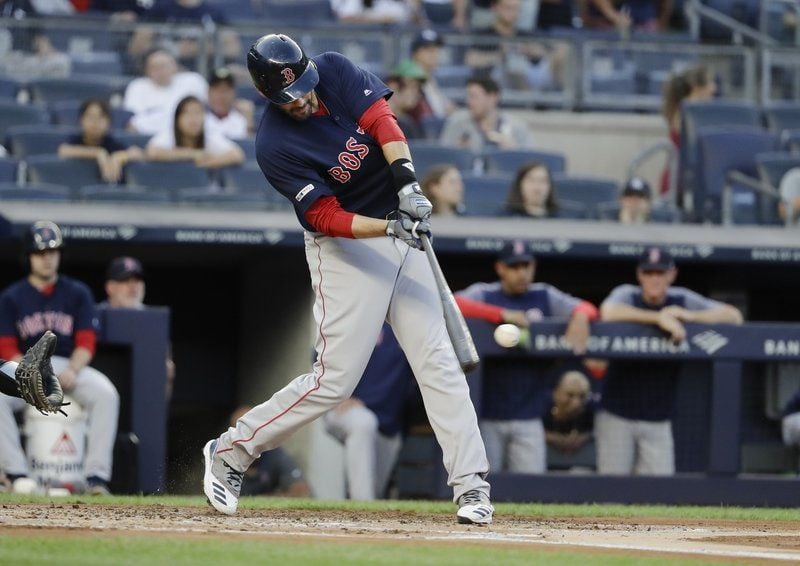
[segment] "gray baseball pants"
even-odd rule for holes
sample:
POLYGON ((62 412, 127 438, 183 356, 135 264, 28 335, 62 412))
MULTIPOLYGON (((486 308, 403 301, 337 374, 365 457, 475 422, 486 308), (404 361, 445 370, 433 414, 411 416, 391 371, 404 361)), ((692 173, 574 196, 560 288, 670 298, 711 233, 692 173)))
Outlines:
MULTIPOLYGON (((93 368, 87 366, 77 374, 74 388, 67 392, 88 414, 87 449, 84 469, 86 477, 96 476, 106 481, 110 481, 112 470, 113 448, 116 437, 120 399, 116 388, 104 374, 93 368)), ((24 410, 27 405, 22 399, 0 395, 0 468, 8 474, 17 475, 29 475, 27 460, 20 441, 20 432, 14 417, 14 413, 24 410)), ((52 356, 52 365, 56 376, 68 366, 69 359, 59 356, 52 356)))
POLYGON ((652 421, 630 420, 606 411, 599 411, 595 417, 595 431, 598 473, 602 474, 623 475, 629 474, 644 475, 673 475, 675 471, 674 444, 672 430, 670 421, 652 421))
POLYGON ((317 327, 316 344, 317 359, 310 373, 300 375, 266 401, 244 415, 218 439, 217 454, 234 468, 244 472, 262 452, 278 446, 300 427, 325 413, 349 397, 363 374, 385 319, 390 323, 418 381, 429 420, 443 452, 443 460, 456 501, 466 491, 477 489, 489 494, 489 484, 485 481, 488 465, 468 387, 446 332, 442 308, 431 269, 423 252, 409 248, 404 242, 389 238, 350 239, 305 233, 305 247, 315 298, 313 311, 317 327))
POLYGON ((498 471, 503 470, 516 473, 537 474, 546 473, 546 448, 544 428, 541 419, 499 420, 492 420, 482 419, 479 424, 484 440, 491 471, 498 471))

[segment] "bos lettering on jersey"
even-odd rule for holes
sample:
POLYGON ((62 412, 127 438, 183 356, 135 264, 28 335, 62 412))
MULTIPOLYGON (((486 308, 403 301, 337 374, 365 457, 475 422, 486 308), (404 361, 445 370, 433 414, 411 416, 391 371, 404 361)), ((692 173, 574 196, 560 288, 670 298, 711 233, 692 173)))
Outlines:
POLYGON ((32 338, 38 339, 46 330, 50 330, 57 334, 66 335, 70 335, 73 333, 74 319, 73 315, 58 311, 46 311, 44 312, 36 312, 23 317, 21 320, 17 321, 17 332, 21 340, 26 341, 32 338))
POLYGON ((359 119, 368 108, 378 100, 389 96, 393 93, 377 76, 355 65, 341 54, 329 52, 314 57, 320 78, 314 90, 327 111, 324 115, 316 115, 301 121, 294 120, 275 105, 268 105, 263 114, 256 137, 256 158, 269 183, 293 204, 299 223, 306 229, 314 231, 305 218, 306 211, 321 197, 334 195, 344 210, 374 218, 383 218, 397 207, 397 196, 389 169, 379 143, 360 127, 359 119), (303 192, 311 184, 311 190, 303 192))
MULTIPOLYGON (((364 159, 369 153, 369 146, 358 142, 352 135, 345 143, 346 150, 339 153, 338 158, 339 166, 334 166, 328 170, 328 174, 335 180, 341 183, 345 183, 351 180, 351 171, 355 171, 360 168, 364 159)), ((359 127, 357 131, 362 134, 364 134, 363 130, 359 127)))

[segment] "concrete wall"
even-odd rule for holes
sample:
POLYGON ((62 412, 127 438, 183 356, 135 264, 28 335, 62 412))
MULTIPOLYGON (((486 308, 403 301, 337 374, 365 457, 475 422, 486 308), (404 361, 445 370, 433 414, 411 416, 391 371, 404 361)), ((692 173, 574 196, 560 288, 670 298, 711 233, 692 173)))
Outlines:
MULTIPOLYGON (((667 136, 666 125, 660 115, 621 113, 576 113, 553 111, 514 111, 513 115, 529 124, 534 136, 536 150, 561 152, 567 156, 567 173, 573 175, 590 175, 610 178, 623 182, 631 159, 645 148, 656 142, 665 140, 667 136)), ((659 158, 643 170, 647 179, 656 185, 664 163, 663 159, 659 158)))

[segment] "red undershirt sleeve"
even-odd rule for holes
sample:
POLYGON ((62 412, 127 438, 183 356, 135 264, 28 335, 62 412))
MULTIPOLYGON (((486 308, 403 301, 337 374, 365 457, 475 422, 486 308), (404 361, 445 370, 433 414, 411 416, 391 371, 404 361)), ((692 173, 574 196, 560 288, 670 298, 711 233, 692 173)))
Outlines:
POLYGON ((503 322, 502 311, 504 310, 500 307, 477 301, 461 296, 455 294, 455 300, 463 315, 468 318, 480 319, 493 324, 499 324, 503 322))
POLYGON ((581 301, 573 310, 572 314, 581 313, 586 314, 590 321, 598 320, 599 313, 598 309, 592 304, 586 301, 581 301))
POLYGON ((84 329, 74 331, 74 337, 75 347, 81 347, 86 349, 94 356, 96 349, 96 345, 97 335, 95 331, 91 329, 84 329))
POLYGON ((0 336, 0 358, 7 361, 12 360, 16 357, 22 355, 20 350, 18 340, 16 336, 0 336))
POLYGON ((352 225, 355 214, 344 210, 334 196, 323 196, 314 202, 306 212, 304 216, 306 221, 318 231, 327 235, 334 237, 354 238, 352 230, 352 225))
POLYGON ((361 116, 358 121, 359 125, 363 130, 377 141, 380 146, 396 141, 401 141, 405 142, 406 138, 399 126, 396 118, 386 100, 382 98, 371 105, 361 116))

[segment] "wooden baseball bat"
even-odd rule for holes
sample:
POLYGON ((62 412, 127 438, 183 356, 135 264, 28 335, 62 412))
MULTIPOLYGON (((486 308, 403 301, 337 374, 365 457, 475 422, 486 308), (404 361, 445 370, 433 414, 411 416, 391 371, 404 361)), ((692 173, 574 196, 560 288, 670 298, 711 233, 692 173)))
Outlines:
POLYGON ((443 308, 447 331, 462 370, 466 373, 474 369, 478 364, 480 360, 470 333, 462 314, 447 283, 429 238, 427 234, 421 234, 421 240, 428 260, 431 266, 443 308))

